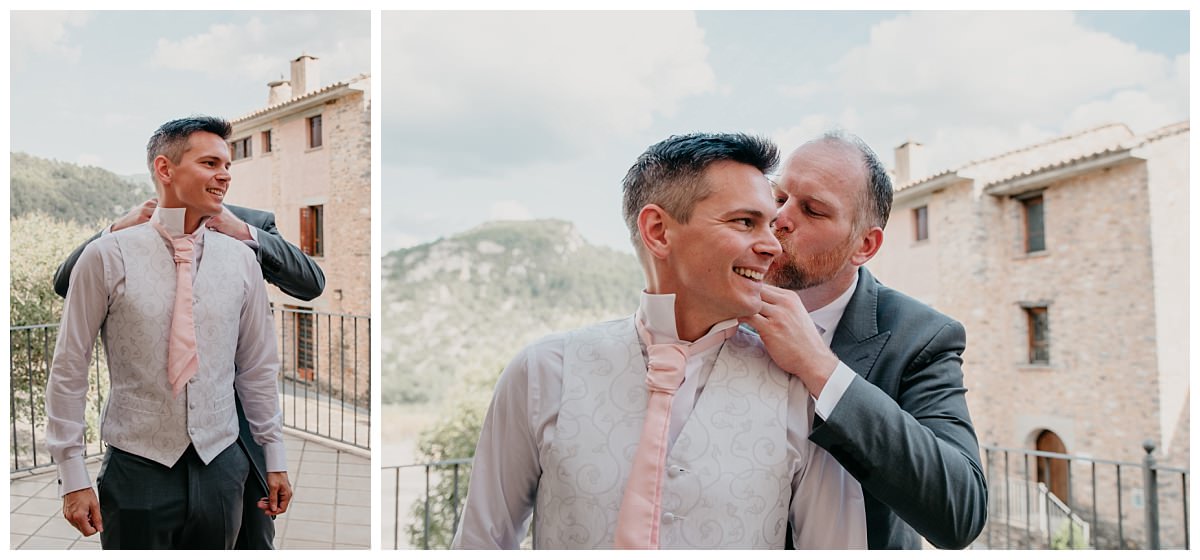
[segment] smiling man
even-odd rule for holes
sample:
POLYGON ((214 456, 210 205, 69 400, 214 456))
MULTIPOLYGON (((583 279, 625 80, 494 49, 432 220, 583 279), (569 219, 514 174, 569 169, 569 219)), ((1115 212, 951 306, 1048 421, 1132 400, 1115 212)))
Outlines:
POLYGON ((865 548, 865 520, 860 486, 823 450, 807 439, 815 409, 803 382, 772 364, 756 334, 738 328, 738 318, 759 311, 763 277, 781 248, 770 227, 776 209, 765 173, 777 164, 778 152, 770 141, 739 134, 695 134, 672 137, 646 149, 624 178, 624 215, 647 282, 634 316, 545 337, 522 350, 501 374, 479 438, 467 500, 455 544, 459 548, 516 548, 522 540, 532 513, 536 548, 783 548, 789 524, 795 544, 802 548, 865 548))
POLYGON ((148 222, 114 232, 86 245, 72 271, 46 394, 48 447, 58 466, 64 517, 86 537, 100 531, 103 548, 233 548, 241 522, 243 491, 249 468, 247 456, 235 443, 239 431, 234 396, 240 397, 255 440, 265 449, 270 495, 260 507, 271 516, 285 512, 291 499, 275 381, 279 366, 265 288, 253 251, 242 242, 204 227, 205 221, 222 213, 222 202, 230 184, 229 123, 212 117, 192 117, 164 123, 146 146, 148 161, 160 202, 148 222), (110 391, 101 420, 101 437, 108 445, 94 492, 82 457, 91 346, 98 332, 103 337, 110 377, 110 391))

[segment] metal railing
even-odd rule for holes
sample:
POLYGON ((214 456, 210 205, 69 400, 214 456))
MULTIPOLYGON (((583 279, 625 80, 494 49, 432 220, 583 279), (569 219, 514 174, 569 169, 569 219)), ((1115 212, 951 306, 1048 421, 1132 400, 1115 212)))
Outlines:
MULTIPOLYGON (((382 467, 382 478, 386 495, 389 484, 393 489, 391 501, 385 500, 381 507, 385 517, 392 516, 390 545, 394 549, 413 547, 428 550, 434 548, 449 548, 451 540, 457 530, 472 464, 472 458, 461 458, 434 462, 382 467), (410 521, 402 527, 403 513, 411 513, 410 521), (402 540, 402 533, 407 533, 407 538, 402 540)), ((386 544, 389 540, 385 533, 384 540, 386 544)))
POLYGON ((1147 441, 1143 446, 1146 455, 1141 463, 1099 459, 1049 452, 988 446, 981 447, 989 491, 989 513, 987 525, 973 546, 992 549, 1131 549, 1190 548, 1189 524, 1189 470, 1157 465, 1153 453, 1155 446, 1147 441))
MULTIPOLYGON (((363 449, 370 449, 370 317, 274 308, 273 313, 281 367, 279 378, 281 410, 284 425, 304 432, 363 449)), ((59 324, 38 325, 10 327, 10 441, 11 473, 24 472, 53 464, 44 442, 45 415, 44 394, 59 324)), ((97 339, 89 369, 89 386, 85 438, 85 457, 103 453, 99 435, 99 420, 107 396, 108 372, 102 343, 97 339)))
MULTIPOLYGON (((1097 549, 1134 548, 1190 548, 1189 525, 1189 473, 1188 469, 1158 466, 1153 455, 1154 446, 1148 442, 1142 445, 1146 454, 1141 464, 1022 449, 982 446, 984 465, 989 491, 989 518, 983 532, 973 545, 977 548, 1002 549, 1080 548, 1097 549), (1065 469, 1065 480, 1055 480, 1053 464, 1065 469)), ((385 527, 390 525, 392 534, 383 537, 394 548, 446 548, 457 529, 462 510, 471 458, 461 458, 429 463, 383 467, 385 527)))

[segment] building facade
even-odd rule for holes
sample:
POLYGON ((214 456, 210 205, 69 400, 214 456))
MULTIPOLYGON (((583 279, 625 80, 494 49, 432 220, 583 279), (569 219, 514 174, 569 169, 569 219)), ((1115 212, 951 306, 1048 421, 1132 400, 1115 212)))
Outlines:
POLYGON ((284 238, 298 246, 322 268, 326 281, 323 295, 309 302, 294 299, 273 286, 269 287, 286 374, 307 382, 318 381, 336 394, 366 396, 368 385, 371 299, 370 78, 367 74, 326 85, 320 84, 318 59, 304 54, 291 62, 291 79, 270 82, 266 107, 231 121, 234 129, 231 139, 233 185, 226 200, 231 204, 275 212, 276 225, 284 238), (356 372, 348 378, 344 372, 356 372))
MULTIPOLYGON (((1152 441, 1158 464, 1189 467, 1188 288, 1189 124, 1180 123, 1138 137, 1123 125, 1103 126, 977 161, 929 176, 921 176, 922 146, 910 142, 896 149, 896 192, 884 244, 868 267, 886 284, 914 296, 964 323, 969 338, 963 364, 968 402, 981 445, 1055 452, 1094 459, 1142 463, 1144 440, 1152 441)), ((1038 460, 1032 475, 1067 505, 1123 519, 1141 514, 1141 472, 1126 472, 1117 497, 1090 496, 1089 483, 1104 488, 1116 483, 1113 468, 1095 474, 1077 466, 1071 474, 1065 461, 1038 460)), ((1140 522, 1119 528, 1125 537, 1138 535, 1140 522)), ((993 503, 1005 489, 992 484, 993 503)))

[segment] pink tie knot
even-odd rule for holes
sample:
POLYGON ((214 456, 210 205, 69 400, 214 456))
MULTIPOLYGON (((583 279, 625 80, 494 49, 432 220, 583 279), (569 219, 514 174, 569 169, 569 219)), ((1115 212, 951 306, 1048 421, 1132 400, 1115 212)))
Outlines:
POLYGON ((185 236, 171 239, 174 250, 174 261, 176 264, 183 263, 190 263, 194 261, 192 257, 194 246, 193 240, 189 237, 185 236))
POLYGON ((649 388, 654 391, 660 391, 673 394, 683 382, 687 355, 684 346, 672 344, 652 344, 647 347, 647 374, 646 381, 649 388))

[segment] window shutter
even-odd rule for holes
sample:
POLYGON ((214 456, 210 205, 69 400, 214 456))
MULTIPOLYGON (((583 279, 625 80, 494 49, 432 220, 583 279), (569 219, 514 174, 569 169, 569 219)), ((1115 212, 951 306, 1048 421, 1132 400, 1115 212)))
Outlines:
POLYGON ((313 232, 312 213, 310 207, 302 207, 300 210, 300 243, 302 251, 308 255, 313 255, 313 232))

